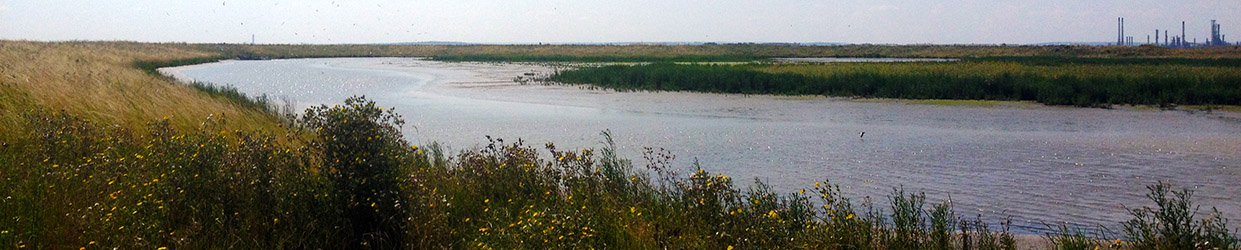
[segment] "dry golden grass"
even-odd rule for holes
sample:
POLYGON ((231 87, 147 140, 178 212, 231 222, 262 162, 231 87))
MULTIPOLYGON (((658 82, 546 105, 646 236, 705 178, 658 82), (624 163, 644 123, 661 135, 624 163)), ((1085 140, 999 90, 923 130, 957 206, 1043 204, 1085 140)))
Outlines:
POLYGON ((8 137, 20 132, 25 123, 20 114, 37 106, 50 111, 64 110, 102 124, 116 124, 127 128, 140 129, 147 123, 168 116, 175 128, 193 129, 209 115, 222 113, 229 122, 224 126, 233 129, 254 129, 273 124, 275 120, 266 114, 239 107, 223 99, 212 98, 183 84, 177 84, 165 78, 149 75, 133 66, 134 61, 168 60, 212 56, 212 54, 175 45, 116 42, 62 42, 58 43, 15 41, 0 41, 0 107, 4 112, 0 116, 0 136, 8 137))

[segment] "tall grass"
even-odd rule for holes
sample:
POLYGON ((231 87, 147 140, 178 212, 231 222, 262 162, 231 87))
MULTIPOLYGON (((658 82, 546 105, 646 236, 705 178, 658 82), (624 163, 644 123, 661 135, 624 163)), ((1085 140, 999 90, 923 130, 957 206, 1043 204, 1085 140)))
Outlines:
POLYGON ((988 62, 923 63, 858 63, 807 65, 765 64, 736 66, 716 65, 688 65, 659 63, 633 66, 617 65, 581 68, 558 72, 546 79, 555 82, 596 85, 621 90, 693 91, 758 94, 796 94, 918 99, 1001 100, 1026 100, 1055 105, 1106 106, 1113 104, 1144 104, 1149 105, 1182 104, 1241 105, 1241 70, 1234 67, 1213 67, 1170 65, 1079 65, 1039 66, 1008 62, 988 62))
MULTIPOLYGON (((410 145, 400 139, 399 116, 364 99, 350 99, 343 105, 312 108, 289 129, 276 129, 272 113, 244 104, 246 96, 218 86, 183 86, 143 72, 141 63, 198 58, 281 58, 285 57, 500 54, 599 56, 683 55, 847 55, 938 56, 971 51, 984 55, 1067 53, 1120 55, 1147 48, 883 46, 812 47, 745 45, 710 46, 288 46, 110 43, 52 43, 0 41, 0 159, 0 248, 98 249, 123 248, 562 248, 740 248, 891 249, 901 246, 966 249, 1004 249, 1015 245, 1005 227, 957 216, 948 202, 925 206, 925 196, 895 189, 886 206, 854 201, 829 182, 815 183, 810 193, 777 194, 760 181, 741 189, 731 177, 693 167, 668 165, 671 155, 651 149, 643 166, 617 157, 610 139, 599 149, 561 149, 550 143, 539 147, 496 139, 487 146, 457 153, 445 152, 437 145, 410 145)), ((1190 195, 1159 196, 1152 190, 1157 206, 1135 211, 1123 246, 1182 246, 1159 243, 1191 239, 1224 249, 1237 249, 1235 231, 1229 233, 1227 222, 1213 215, 1202 221, 1166 205, 1190 201, 1190 195)), ((1184 53, 1207 57, 1216 52, 1193 50, 1151 50, 1139 54, 1184 53)))
MULTIPOLYGON (((65 113, 34 110, 24 113, 34 130, 2 148, 0 155, 0 226, 0 246, 36 248, 488 248, 687 248, 936 249, 1014 249, 1016 242, 1005 226, 959 216, 947 201, 928 205, 924 194, 893 190, 886 207, 841 196, 840 187, 826 180, 797 193, 779 194, 760 181, 742 189, 731 177, 697 168, 667 165, 672 157, 663 151, 648 150, 642 168, 615 156, 615 145, 605 132, 603 148, 561 149, 550 143, 537 148, 520 141, 493 139, 489 145, 449 155, 436 146, 408 145, 398 129, 403 122, 393 109, 384 109, 363 98, 350 98, 342 105, 309 108, 293 129, 279 134, 222 129, 217 116, 188 131, 177 130, 165 119, 154 120, 142 132, 99 124, 65 113), (278 143, 282 140, 295 140, 301 143, 278 143)), ((1225 222, 1213 216, 1187 227, 1163 227, 1195 220, 1187 191, 1176 191, 1171 199, 1161 195, 1171 188, 1163 184, 1152 186, 1152 198, 1159 207, 1135 209, 1135 219, 1127 222, 1125 248, 1188 240, 1223 249, 1236 249, 1235 236, 1225 222)))
POLYGON ((168 116, 172 126, 181 129, 190 129, 200 124, 203 117, 224 114, 231 118, 227 124, 220 125, 231 129, 244 129, 249 130, 273 128, 276 120, 264 113, 232 104, 228 101, 209 97, 191 87, 157 76, 145 73, 142 69, 135 68, 135 62, 198 60, 193 58, 211 58, 217 55, 192 49, 179 48, 174 44, 158 44, 111 42, 67 42, 57 43, 14 41, 0 41, 0 97, 0 107, 4 108, 0 115, 0 141, 8 140, 29 129, 21 111, 37 107, 58 111, 63 110, 100 124, 114 124, 131 129, 145 129, 146 122, 168 116))

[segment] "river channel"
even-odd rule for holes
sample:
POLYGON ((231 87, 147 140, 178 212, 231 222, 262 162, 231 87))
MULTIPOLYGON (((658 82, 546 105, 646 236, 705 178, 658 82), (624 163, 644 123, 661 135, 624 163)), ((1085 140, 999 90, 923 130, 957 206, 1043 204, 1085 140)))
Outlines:
POLYGON ((406 119, 404 134, 412 143, 424 145, 435 141, 459 151, 487 143, 484 135, 513 141, 519 138, 536 147, 552 141, 561 149, 601 147, 600 131, 611 130, 621 153, 642 166, 642 147, 665 148, 677 156, 673 166, 689 170, 696 159, 705 170, 732 176, 746 187, 758 178, 780 192, 795 192, 825 179, 841 185, 845 194, 859 200, 869 196, 880 209, 887 209, 887 195, 895 188, 925 192, 930 202, 951 198, 958 215, 969 218, 978 215, 993 223, 1011 217, 1015 233, 1040 233, 1046 228, 1043 223, 1069 222, 1081 226, 1103 225, 1118 231, 1120 222, 1130 217, 1124 209, 1148 205, 1145 186, 1164 181, 1195 190, 1195 200, 1207 211, 1214 205, 1235 223, 1241 220, 1241 115, 1225 112, 1210 113, 1129 108, 1108 109, 1056 107, 1030 103, 987 103, 983 105, 928 105, 905 101, 815 97, 657 92, 619 92, 564 85, 517 84, 514 77, 547 74, 555 69, 545 65, 438 62, 411 58, 338 58, 224 62, 160 69, 182 81, 196 81, 233 86, 246 94, 288 99, 297 111, 313 105, 341 103, 348 96, 364 95, 385 107, 392 107, 406 119))

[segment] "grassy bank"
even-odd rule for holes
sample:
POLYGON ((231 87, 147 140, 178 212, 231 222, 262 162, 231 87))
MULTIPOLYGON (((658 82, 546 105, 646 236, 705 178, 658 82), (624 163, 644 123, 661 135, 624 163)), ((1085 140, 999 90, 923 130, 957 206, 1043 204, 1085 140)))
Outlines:
POLYGON ((0 41, 0 107, 4 112, 0 116, 0 140, 7 140, 27 131, 27 119, 21 116, 22 111, 38 107, 54 111, 65 111, 100 124, 113 124, 130 129, 142 129, 147 122, 167 116, 174 127, 186 130, 201 123, 203 118, 211 115, 228 117, 230 121, 224 126, 230 129, 256 130, 274 124, 275 119, 260 111, 238 106, 222 98, 214 98, 189 86, 178 84, 162 77, 149 74, 134 66, 136 62, 190 60, 219 57, 211 53, 159 44, 66 42, 59 43, 0 41))
MULTIPOLYGON (((692 166, 671 166, 668 153, 650 150, 645 163, 617 158, 608 135, 600 148, 566 149, 497 139, 487 146, 462 152, 444 152, 436 145, 411 145, 403 139, 398 113, 362 99, 349 99, 342 105, 313 107, 287 127, 274 112, 243 103, 252 99, 223 87, 181 85, 143 71, 154 64, 184 62, 198 58, 267 58, 371 54, 387 56, 400 55, 401 46, 272 46, 94 43, 1 42, 0 47, 0 123, 0 247, 49 249, 176 248, 382 248, 482 248, 759 249, 784 248, 831 249, 1011 249, 1015 240, 1003 224, 984 222, 954 211, 948 202, 927 201, 924 194, 895 189, 888 198, 872 202, 844 197, 832 182, 804 183, 806 190, 782 195, 757 182, 744 188, 724 173, 709 173, 692 166)), ((1128 204, 1134 215, 1107 235, 1089 235, 1068 226, 1045 238, 1056 247, 1116 249, 1184 249, 1198 246, 1238 249, 1235 236, 1217 214, 1194 212, 1190 191, 1153 183, 1150 204, 1128 204)), ((547 48, 542 46, 477 47, 487 54, 496 50, 547 48)), ((571 47, 601 53, 613 48, 571 47)), ((631 55, 680 47, 654 47, 631 55)), ((470 47, 451 47, 444 50, 466 50, 470 47)))
MULTIPOLYGON (((402 140, 399 115, 363 99, 349 99, 342 105, 309 108, 293 130, 277 134, 221 129, 219 121, 211 118, 192 130, 173 129, 168 120, 154 119, 142 133, 90 122, 68 113, 31 111, 24 114, 34 131, 7 145, 0 154, 3 199, 0 203, 0 246, 40 248, 163 248, 564 248, 661 248, 760 249, 783 248, 834 249, 1012 249, 1016 241, 1004 224, 989 224, 953 210, 950 203, 928 201, 922 193, 894 190, 886 200, 865 202, 841 196, 840 188, 825 180, 796 193, 779 194, 759 181, 744 189, 728 176, 691 168, 678 175, 666 152, 649 150, 645 164, 617 158, 607 133, 602 148, 560 149, 549 143, 539 149, 523 143, 497 139, 484 147, 451 155, 434 146, 413 146, 402 140), (280 140, 296 140, 300 143, 276 143, 280 140)), ((1193 212, 1192 193, 1161 184, 1150 187, 1151 204, 1133 204, 1133 217, 1105 240, 1067 227, 1045 237, 1049 243, 1109 249, 1182 249, 1198 245, 1237 249, 1235 235, 1217 214, 1193 212)))
MULTIPOLYGON (((844 63, 822 64, 767 64, 732 66, 716 65, 651 64, 630 66, 620 65, 581 68, 559 72, 549 77, 549 81, 576 84, 590 84, 621 90, 687 91, 759 94, 793 94, 914 99, 990 100, 1031 101, 1055 105, 1104 106, 1115 104, 1168 105, 1241 105, 1241 68, 1224 66, 1156 65, 1122 63, 1078 64, 1073 61, 1052 63, 1050 59, 1032 59, 1020 62, 997 60, 933 63, 844 63)), ((1228 61, 1201 61, 1205 64, 1232 64, 1228 61)))

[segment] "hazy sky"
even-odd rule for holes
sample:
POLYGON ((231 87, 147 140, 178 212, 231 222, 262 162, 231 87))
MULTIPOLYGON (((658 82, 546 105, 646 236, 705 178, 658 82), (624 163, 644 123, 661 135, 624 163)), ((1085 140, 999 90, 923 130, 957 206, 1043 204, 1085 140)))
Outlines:
POLYGON ((503 1, 451 0, 443 1, 348 1, 315 0, 225 1, 143 0, 139 1, 79 0, 0 0, 0 39, 51 40, 123 40, 157 42, 249 42, 253 33, 259 43, 375 43, 428 41, 454 41, 480 43, 564 43, 693 41, 716 42, 832 42, 857 43, 1033 43, 1065 41, 1084 42, 1112 42, 1116 36, 1116 17, 1126 16, 1126 32, 1141 43, 1157 29, 1174 29, 1179 34, 1181 20, 1187 21, 1187 35, 1202 42, 1209 34, 1209 20, 1218 19, 1229 41, 1241 40, 1241 0, 1171 0, 865 0, 817 1, 787 0, 749 1, 720 0, 698 1, 657 0, 590 1, 576 0, 554 1, 507 0, 503 1))

